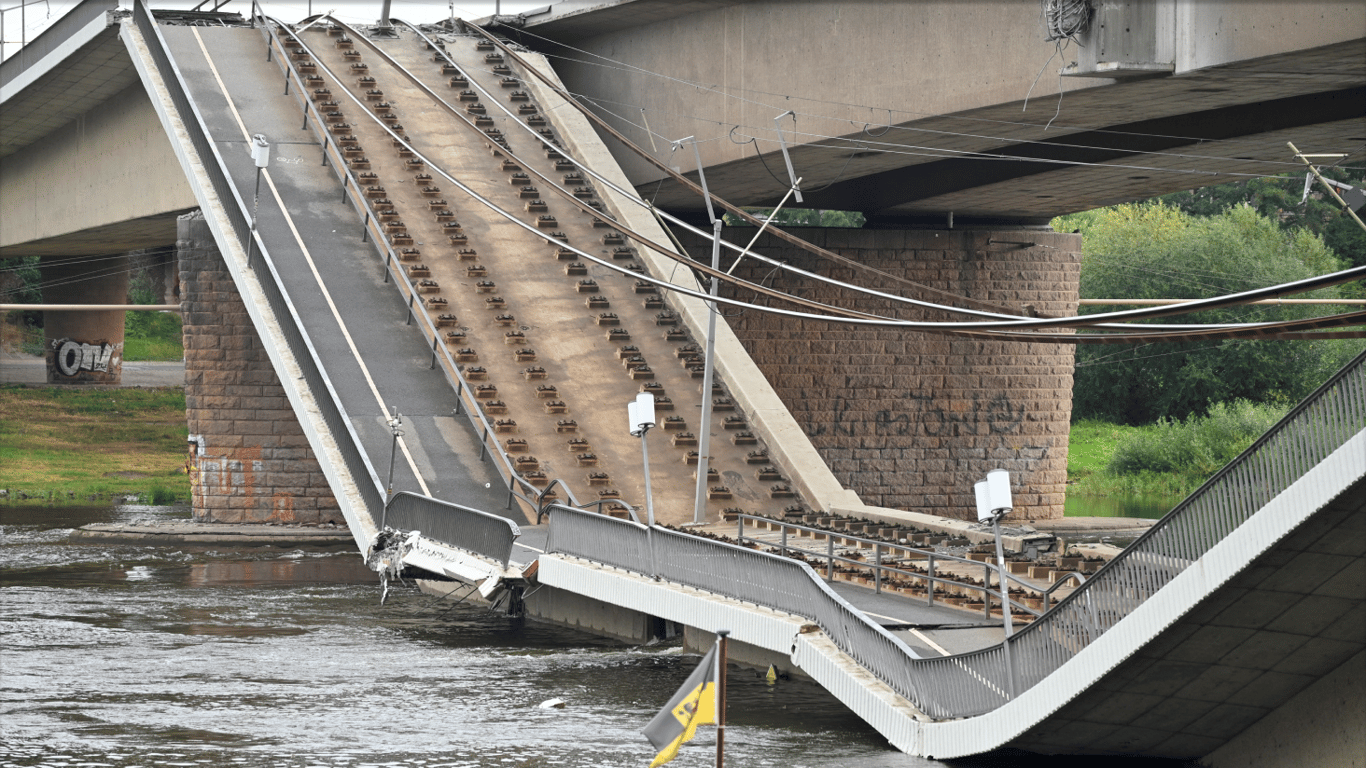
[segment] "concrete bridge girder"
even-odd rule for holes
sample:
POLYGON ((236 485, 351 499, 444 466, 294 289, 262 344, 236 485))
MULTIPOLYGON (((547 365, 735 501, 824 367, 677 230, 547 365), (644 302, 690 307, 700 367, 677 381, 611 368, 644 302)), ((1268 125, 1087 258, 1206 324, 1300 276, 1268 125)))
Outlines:
MULTIPOLYGON (((856 210, 884 218, 942 224, 945 211, 982 221, 1045 222, 1052 216, 1124 199, 1137 199, 1209 183, 1207 171, 1281 173, 1290 159, 1279 131, 1294 129, 1300 146, 1339 146, 1366 130, 1360 105, 1366 74, 1366 5, 1359 3, 1264 4, 1162 0, 1121 5, 1148 8, 1152 29, 1133 31, 1164 64, 1156 78, 1061 78, 1053 73, 1077 57, 1076 46, 1046 65, 1056 46, 1044 41, 1037 3, 916 3, 796 4, 764 1, 666 5, 653 0, 608 3, 560 3, 525 18, 524 43, 556 53, 561 78, 631 140, 696 178, 691 153, 670 153, 668 139, 698 135, 710 189, 742 205, 774 205, 788 184, 772 118, 789 109, 799 114, 782 122, 797 173, 807 189, 830 188, 808 196, 808 207, 856 210), (1235 151, 1199 149, 1224 161, 1191 159, 1166 170, 1152 151, 1176 152, 1210 141, 1245 140, 1235 151), (1112 172, 1100 167, 1078 179, 1053 179, 1069 162, 1159 165, 1155 172, 1112 172), (991 153, 1038 164, 965 157, 962 153, 991 153), (967 200, 948 196, 962 189, 967 200)), ((663 207, 701 209, 699 201, 636 156, 608 142, 634 183, 663 207)))

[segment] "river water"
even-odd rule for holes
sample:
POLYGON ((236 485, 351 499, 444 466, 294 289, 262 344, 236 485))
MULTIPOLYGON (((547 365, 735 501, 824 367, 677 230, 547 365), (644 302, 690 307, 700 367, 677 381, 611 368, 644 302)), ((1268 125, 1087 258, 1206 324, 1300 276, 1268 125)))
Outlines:
MULTIPOLYGON (((0 765, 5 766, 562 766, 643 766, 654 755, 639 731, 689 674, 699 659, 674 647, 627 647, 573 631, 434 600, 413 589, 396 591, 382 607, 376 582, 354 553, 270 549, 200 550, 131 545, 78 545, 65 542, 70 528, 97 521, 184 517, 184 509, 145 507, 55 509, 4 507, 0 619, 0 765), (540 709, 538 704, 555 696, 569 702, 564 709, 540 709)), ((731 669, 727 760, 733 766, 939 766, 892 751, 877 734, 815 685, 786 681, 770 687, 749 670, 731 669)), ((711 765, 713 729, 704 729, 673 766, 711 765)))
MULTIPOLYGON (((0 766, 233 766, 603 768, 646 766, 653 755, 640 731, 694 668, 699 658, 674 647, 628 647, 574 631, 439 601, 414 589, 397 589, 381 607, 376 580, 354 553, 273 549, 208 549, 67 543, 70 529, 87 523, 188 517, 184 508, 123 506, 100 508, 0 507, 0 766), (569 702, 562 710, 537 706, 552 697, 569 702)), ((770 687, 751 670, 730 668, 726 764, 783 768, 927 768, 947 764, 897 753, 873 730, 816 685, 787 680, 770 687)), ((715 729, 705 728, 670 766, 696 768, 713 765, 715 729)), ((963 764, 1007 768, 1039 764, 1038 756, 996 753, 963 764)), ((1090 758, 1053 758, 1048 765, 1092 765, 1090 758)))

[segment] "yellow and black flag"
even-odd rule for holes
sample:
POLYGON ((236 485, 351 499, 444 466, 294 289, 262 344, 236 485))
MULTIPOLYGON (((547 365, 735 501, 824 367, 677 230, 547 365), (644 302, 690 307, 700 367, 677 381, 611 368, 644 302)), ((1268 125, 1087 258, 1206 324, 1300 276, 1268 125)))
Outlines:
POLYGON ((654 717, 644 730, 644 734, 658 751, 649 768, 657 768, 676 757, 680 746, 693 738, 699 725, 717 723, 717 665, 718 649, 714 645, 697 668, 689 677, 664 708, 654 717))

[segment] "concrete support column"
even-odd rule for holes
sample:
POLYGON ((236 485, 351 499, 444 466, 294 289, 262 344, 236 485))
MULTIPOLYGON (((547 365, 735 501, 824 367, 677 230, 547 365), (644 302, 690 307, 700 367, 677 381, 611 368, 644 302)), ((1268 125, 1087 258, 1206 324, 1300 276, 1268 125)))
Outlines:
MULTIPOLYGON (((728 317, 732 328, 837 477, 870 505, 975 520, 973 484, 997 467, 1011 471, 1017 520, 1058 518, 1063 514, 1074 351, 1071 345, 984 341, 938 334, 865 328, 822 321, 799 321, 753 310, 728 317)), ((836 253, 893 276, 1027 312, 1068 315, 1076 312, 1081 236, 1029 229, 1014 231, 797 229, 793 232, 836 253)), ((962 315, 913 309, 776 270, 773 266, 750 258, 735 272, 744 278, 825 303, 916 320, 964 320, 962 315)), ((918 299, 936 301, 890 279, 824 260, 765 234, 755 248, 759 253, 828 277, 918 299)), ((749 242, 753 228, 738 228, 724 233, 733 242, 749 242)), ((693 254, 705 253, 705 243, 695 238, 683 240, 693 254)))
POLYGON ((201 522, 258 523, 346 524, 250 318, 242 298, 201 214, 195 212, 179 219, 177 244, 186 364, 186 401, 194 519, 201 522))
MULTIPOLYGON (((44 311, 45 349, 48 384, 120 384, 124 341, 125 312, 121 311, 52 311, 44 311)), ((128 259, 125 254, 111 257, 63 258, 40 261, 44 303, 59 304, 123 304, 127 302, 128 282, 128 259)))

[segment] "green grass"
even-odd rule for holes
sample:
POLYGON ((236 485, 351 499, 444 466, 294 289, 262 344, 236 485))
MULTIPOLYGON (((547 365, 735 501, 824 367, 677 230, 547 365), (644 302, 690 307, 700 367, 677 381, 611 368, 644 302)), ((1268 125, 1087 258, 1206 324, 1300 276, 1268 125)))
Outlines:
POLYGON ((180 361, 184 356, 180 316, 174 313, 166 312, 131 311, 126 313, 125 328, 124 360, 133 362, 150 361, 180 361))
POLYGON ((1072 425, 1069 447, 1068 496, 1124 496, 1179 497, 1188 495, 1244 450, 1281 418, 1287 408, 1238 401, 1213 404, 1207 416, 1193 416, 1185 420, 1162 420, 1153 425, 1128 426, 1088 420, 1072 425))
POLYGON ((5 501, 12 504, 41 502, 65 505, 108 502, 112 497, 139 496, 147 503, 188 502, 191 487, 185 470, 186 448, 185 397, 180 388, 93 390, 52 389, 0 386, 0 488, 8 491, 5 501))

